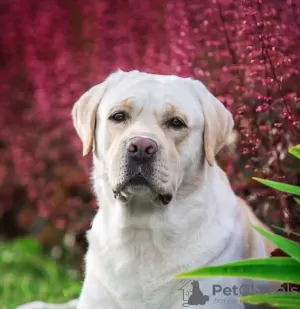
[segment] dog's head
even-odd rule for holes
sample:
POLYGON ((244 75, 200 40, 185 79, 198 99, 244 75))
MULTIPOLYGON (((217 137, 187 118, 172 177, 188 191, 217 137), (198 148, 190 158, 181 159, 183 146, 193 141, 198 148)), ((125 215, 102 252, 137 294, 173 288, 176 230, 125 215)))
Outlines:
POLYGON ((210 166, 214 165, 216 153, 221 149, 232 129, 233 125, 232 117, 219 100, 213 96, 201 82, 187 78, 182 78, 175 76, 148 74, 137 71, 125 72, 119 70, 111 75, 102 83, 93 87, 80 98, 75 104, 72 111, 74 126, 83 143, 83 155, 88 154, 93 148, 95 169, 98 165, 105 174, 107 182, 114 193, 115 197, 126 203, 133 196, 148 196, 154 201, 159 201, 164 204, 168 204, 176 193, 179 187, 184 183, 192 181, 192 175, 199 174, 205 159, 210 166))

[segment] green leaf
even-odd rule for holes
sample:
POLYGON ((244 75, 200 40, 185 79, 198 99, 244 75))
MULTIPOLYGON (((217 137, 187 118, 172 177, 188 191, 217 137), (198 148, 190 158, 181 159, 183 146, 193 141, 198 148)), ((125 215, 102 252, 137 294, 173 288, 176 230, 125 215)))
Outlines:
POLYGON ((287 184, 275 181, 268 180, 255 177, 253 177, 253 179, 267 186, 283 192, 296 195, 300 195, 300 187, 298 186, 287 184))
POLYGON ((287 228, 282 227, 275 225, 271 225, 271 227, 275 229, 285 233, 286 234, 290 233, 291 231, 287 228))
POLYGON ((300 144, 297 145, 290 148, 289 148, 288 152, 289 150, 289 153, 293 155, 299 159, 300 159, 300 144))
POLYGON ((275 225, 271 225, 272 228, 273 226, 273 228, 283 232, 287 234, 292 234, 298 236, 300 236, 300 234, 292 231, 286 228, 283 228, 275 225))
POLYGON ((243 302, 255 305, 260 304, 267 304, 273 306, 277 308, 300 308, 300 294, 295 291, 293 292, 286 292, 270 294, 252 295, 242 297, 239 299, 243 302))
POLYGON ((294 199, 299 206, 300 204, 300 199, 295 197, 294 198, 294 199))
POLYGON ((252 225, 251 225, 255 230, 263 236, 271 241, 275 244, 282 250, 293 258, 299 262, 300 262, 300 244, 284 237, 265 230, 259 227, 252 225))
POLYGON ((14 241, 14 245, 16 250, 21 250, 19 251, 24 252, 32 254, 40 253, 41 249, 41 247, 39 243, 36 240, 24 237, 24 238, 17 239, 14 241))
POLYGON ((284 309, 299 309, 299 305, 290 305, 286 306, 282 305, 272 305, 273 308, 284 309))
POLYGON ((286 306, 278 305, 274 305, 271 307, 281 309, 299 309, 299 305, 290 305, 286 306))
POLYGON ((188 278, 211 277, 217 276, 230 277, 236 277, 274 281, 290 283, 300 283, 300 263, 291 258, 285 257, 271 257, 273 258, 255 259, 250 259, 238 261, 216 266, 209 266, 196 269, 175 275, 175 278, 188 278))

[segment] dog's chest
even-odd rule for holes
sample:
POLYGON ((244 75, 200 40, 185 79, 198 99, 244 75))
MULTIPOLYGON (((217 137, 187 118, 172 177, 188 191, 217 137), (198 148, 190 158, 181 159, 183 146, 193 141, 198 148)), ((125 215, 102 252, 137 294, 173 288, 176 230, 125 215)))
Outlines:
MULTIPOLYGON (((175 274, 192 269, 196 268, 207 263, 221 254, 219 263, 242 258, 242 252, 239 248, 239 240, 230 238, 230 245, 226 247, 226 252, 221 253, 219 248, 212 239, 214 235, 219 244, 222 239, 224 233, 216 233, 210 236, 209 242, 205 239, 199 239, 198 234, 186 235, 183 242, 181 239, 174 242, 167 242, 164 234, 155 237, 141 238, 137 237, 141 233, 137 232, 125 237, 124 233, 110 234, 106 241, 101 242, 101 237, 96 233, 91 233, 89 238, 90 246, 87 261, 88 272, 94 275, 103 286, 105 286, 116 303, 120 304, 120 309, 177 309, 182 308, 185 301, 183 298, 182 282, 173 278, 175 274)), ((228 309, 225 306, 221 307, 216 303, 210 303, 200 308, 216 308, 228 309)), ((210 290, 204 293, 211 293, 211 284, 205 280, 204 286, 208 287, 210 290)), ((231 306, 230 309, 235 309, 240 307, 231 306)), ((225 235, 225 240, 230 237, 225 235)))
MULTIPOLYGON (((179 257, 171 253, 167 255, 160 253, 151 245, 137 245, 136 243, 125 248, 120 248, 113 250, 109 250, 102 256, 101 261, 94 269, 99 269, 98 277, 101 281, 108 289, 113 297, 120 304, 120 309, 180 309, 187 306, 188 302, 193 300, 189 294, 193 289, 192 282, 179 280, 173 278, 174 274, 181 272, 177 267, 169 267, 179 262, 185 253, 182 253, 179 257)), ((236 282, 231 282, 228 278, 223 281, 206 279, 199 281, 200 285, 200 289, 206 296, 207 302, 193 308, 211 308, 216 309, 221 308, 227 309, 223 302, 228 300, 230 297, 220 297, 220 301, 212 299, 213 285, 223 286, 222 288, 236 284, 236 282)), ((201 261, 195 261, 186 266, 187 269, 197 268, 201 261)), ((230 309, 242 308, 239 304, 231 302, 230 309)))
POLYGON ((170 296, 175 288, 177 281, 172 280, 173 273, 169 270, 168 264, 173 262, 168 260, 164 255, 158 253, 152 245, 139 245, 135 244, 126 249, 122 248, 108 252, 102 260, 101 265, 102 281, 105 277, 105 284, 115 297, 121 301, 125 308, 149 309, 168 308, 167 304, 172 300, 170 296))

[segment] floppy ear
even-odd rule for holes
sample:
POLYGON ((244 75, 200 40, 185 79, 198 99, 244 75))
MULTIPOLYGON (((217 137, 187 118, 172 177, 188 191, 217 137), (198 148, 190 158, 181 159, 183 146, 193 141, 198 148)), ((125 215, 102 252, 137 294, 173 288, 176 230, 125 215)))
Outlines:
POLYGON ((94 138, 94 133, 96 122, 96 116, 97 108, 102 98, 106 88, 104 82, 91 88, 79 98, 79 99, 74 105, 72 109, 72 118, 74 127, 76 131, 82 142, 83 148, 83 156, 87 155, 91 150, 93 144, 94 138))
POLYGON ((216 97, 212 95, 210 91, 199 81, 194 81, 194 86, 196 90, 202 106, 203 110, 205 124, 204 127, 204 149, 206 158, 210 166, 214 166, 215 158, 216 154, 223 148, 232 132, 233 127, 234 123, 232 115, 216 97))

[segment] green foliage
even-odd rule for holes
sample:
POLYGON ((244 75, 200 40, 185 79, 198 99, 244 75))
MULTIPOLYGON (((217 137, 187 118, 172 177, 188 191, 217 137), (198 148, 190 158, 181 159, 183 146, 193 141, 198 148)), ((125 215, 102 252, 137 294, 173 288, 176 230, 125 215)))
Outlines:
MULTIPOLYGON (((283 282, 300 284, 300 265, 299 261, 293 258, 285 257, 273 257, 275 258, 259 259, 250 259, 233 262, 217 266, 212 266, 200 268, 174 276, 177 278, 193 278, 218 276, 229 277, 240 277, 244 278, 283 282)), ((295 294, 285 293, 273 293, 275 294, 261 295, 251 295, 246 297, 242 297, 240 301, 258 304, 259 303, 267 303, 271 305, 276 305, 277 308, 294 309, 296 302, 292 302, 296 299, 295 294), (282 301, 286 298, 286 302, 282 301)), ((264 231, 257 227, 254 228, 265 237, 277 244, 279 248, 289 253, 296 258, 299 259, 300 251, 300 245, 282 237, 272 233, 264 231)))
POLYGON ((283 293, 270 294, 256 295, 252 295, 243 297, 243 301, 252 304, 257 305, 255 304, 267 303, 270 305, 274 306, 276 308, 280 308, 299 309, 300 307, 300 294, 296 293, 292 294, 287 292, 281 292, 283 293))
POLYGON ((293 155, 297 158, 300 159, 300 144, 299 144, 295 146, 290 148, 289 151, 289 153, 293 155))
MULTIPOLYGON (((269 180, 254 177, 252 178, 263 184, 270 187, 280 191, 283 192, 295 195, 300 195, 300 186, 297 186, 269 180)), ((297 158, 300 159, 300 143, 299 145, 292 147, 289 149, 289 153, 293 155, 297 158)), ((296 199, 296 202, 299 203, 299 201, 300 200, 296 199)))
MULTIPOLYGON (((212 266, 204 267, 189 271, 175 276, 177 278, 193 278, 218 276, 231 277, 238 277, 263 280, 300 284, 300 244, 278 235, 264 230, 258 227, 251 226, 260 234, 274 243, 290 257, 276 257, 264 259, 251 259, 238 261, 216 266, 212 266)), ((290 309, 300 308, 300 294, 288 292, 285 293, 281 292, 279 293, 257 295, 250 295, 241 298, 241 301, 253 304, 258 304, 265 303, 277 308, 290 309)), ((286 193, 300 195, 300 187, 273 181, 257 178, 254 179, 270 187, 286 193)), ((289 149, 289 153, 300 159, 300 144, 289 149)), ((295 198, 296 202, 299 204, 300 200, 295 198)))
POLYGON ((275 181, 268 180, 254 177, 252 178, 254 179, 261 183, 265 185, 283 192, 296 195, 300 195, 300 187, 275 181))
POLYGON ((275 257, 271 259, 250 259, 233 262, 222 265, 204 267, 189 271, 175 276, 177 278, 189 278, 210 277, 214 276, 233 277, 240 277, 250 279, 258 279, 282 282, 296 283, 300 283, 300 263, 291 258, 285 257, 275 257))
POLYGON ((11 243, 0 243, 0 309, 13 309, 20 304, 36 300, 58 303, 68 301, 73 298, 78 297, 81 285, 78 276, 70 271, 67 265, 59 265, 50 257, 44 253, 40 245, 35 241, 31 239, 19 239, 11 243))
POLYGON ((271 241, 275 244, 287 254, 300 263, 300 245, 297 243, 284 237, 275 234, 267 231, 263 229, 252 225, 253 228, 263 236, 271 241))
POLYGON ((300 199, 295 197, 294 198, 294 199, 299 206, 300 204, 300 199))

